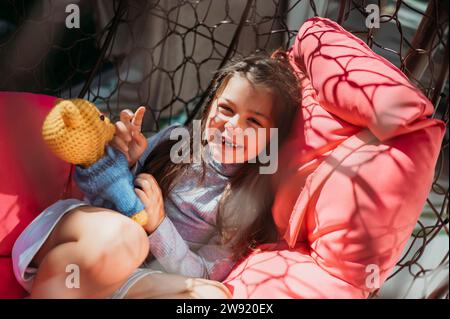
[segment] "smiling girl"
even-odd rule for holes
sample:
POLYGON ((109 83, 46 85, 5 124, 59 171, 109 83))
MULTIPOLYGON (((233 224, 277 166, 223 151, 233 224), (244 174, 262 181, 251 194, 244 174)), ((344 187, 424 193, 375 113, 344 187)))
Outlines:
MULTIPOLYGON (((190 126, 190 137, 183 147, 189 150, 185 155, 188 161, 176 162, 171 158, 171 149, 180 141, 169 136, 178 127, 173 125, 161 131, 147 141, 140 132, 144 108, 139 108, 135 114, 128 110, 122 111, 120 121, 116 123, 116 134, 111 144, 125 154, 135 176, 136 193, 144 205, 150 221, 143 227, 110 209, 91 206, 79 200, 62 200, 47 208, 24 232, 16 243, 15 256, 16 277, 30 291, 32 297, 136 297, 136 289, 140 291, 169 288, 155 285, 158 280, 155 270, 173 274, 169 286, 189 278, 203 278, 218 281, 224 280, 236 262, 258 244, 278 240, 271 212, 274 192, 271 188, 271 175, 259 173, 262 163, 258 156, 273 143, 282 144, 288 133, 300 100, 297 79, 289 65, 285 53, 278 51, 270 57, 253 56, 231 63, 216 74, 211 92, 206 101, 201 121, 202 142, 200 151, 206 160, 197 164, 193 159, 193 130, 190 126), (67 276, 66 265, 74 264, 79 267, 81 281, 78 289, 68 289, 65 284, 67 276), (250 138, 242 132, 254 131, 255 138, 250 138), (273 134, 273 128, 278 128, 278 134, 273 134)), ((203 285, 218 286, 213 282, 203 281, 203 285)))

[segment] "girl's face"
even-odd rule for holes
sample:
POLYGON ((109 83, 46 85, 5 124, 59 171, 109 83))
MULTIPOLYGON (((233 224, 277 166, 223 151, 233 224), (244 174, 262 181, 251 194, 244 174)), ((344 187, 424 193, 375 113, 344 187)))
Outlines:
POLYGON ((215 160, 224 163, 242 163, 258 157, 256 156, 265 149, 270 139, 270 128, 274 127, 273 110, 273 97, 270 90, 252 85, 250 81, 241 75, 234 75, 229 80, 222 92, 218 94, 212 104, 206 121, 205 134, 212 152, 211 153, 215 160))

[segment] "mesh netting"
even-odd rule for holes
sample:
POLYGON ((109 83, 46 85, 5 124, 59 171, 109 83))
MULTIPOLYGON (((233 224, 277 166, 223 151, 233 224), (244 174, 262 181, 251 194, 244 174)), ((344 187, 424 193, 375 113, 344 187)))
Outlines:
MULTIPOLYGON (((211 0, 191 1, 100 0, 94 1, 41 1, 9 0, 0 2, 0 90, 28 91, 63 97, 83 97, 93 101, 115 121, 121 109, 146 105, 148 111, 144 120, 144 132, 151 133, 174 121, 187 123, 198 115, 209 89, 213 73, 233 57, 261 51, 269 52, 280 47, 286 48, 291 45, 300 25, 309 17, 321 16, 333 19, 365 41, 375 51, 397 65, 430 99, 437 108, 433 116, 448 122, 448 1, 329 1, 237 0, 215 1, 211 0), (79 5, 82 25, 79 29, 67 29, 64 24, 67 14, 64 9, 70 2, 79 5), (378 4, 381 16, 380 28, 367 29, 365 22, 367 15, 365 8, 370 3, 378 4)), ((407 250, 390 278, 407 273, 409 277, 404 295, 417 281, 426 280, 440 270, 448 271, 448 130, 437 165, 435 178, 431 192, 407 250), (423 264, 423 257, 433 249, 434 260, 431 267, 423 264)), ((431 292, 427 296, 448 298, 448 277, 431 292)))

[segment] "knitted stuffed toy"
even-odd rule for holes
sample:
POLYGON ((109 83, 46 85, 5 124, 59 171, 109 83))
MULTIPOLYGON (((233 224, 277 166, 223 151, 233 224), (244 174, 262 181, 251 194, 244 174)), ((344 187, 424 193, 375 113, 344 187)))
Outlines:
POLYGON ((59 157, 65 161, 76 165, 75 180, 82 191, 87 195, 89 200, 100 197, 112 203, 118 211, 131 218, 143 226, 147 223, 147 216, 142 203, 134 191, 133 177, 129 169, 127 160, 124 154, 106 144, 114 137, 115 127, 92 103, 82 99, 75 99, 71 100, 59 100, 47 116, 42 127, 42 134, 43 138, 52 151, 59 157))

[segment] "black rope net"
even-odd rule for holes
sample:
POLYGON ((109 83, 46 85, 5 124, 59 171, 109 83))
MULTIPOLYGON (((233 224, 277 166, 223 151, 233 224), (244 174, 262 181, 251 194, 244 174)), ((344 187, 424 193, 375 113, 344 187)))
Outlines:
MULTIPOLYGON (((83 97, 93 101, 115 121, 123 108, 135 109, 140 105, 148 106, 144 124, 144 132, 151 133, 174 121, 188 123, 198 115, 209 89, 213 73, 233 57, 262 51, 270 52, 279 47, 287 48, 292 44, 299 26, 308 18, 315 16, 329 17, 365 41, 375 51, 400 68, 432 101, 436 110, 433 116, 448 122, 448 2, 433 0, 389 1, 249 0, 245 1, 233 0, 167 0, 163 1, 129 0, 77 0, 42 1, 6 0, 0 3, 0 90, 28 91, 63 97, 83 97), (380 28, 368 28, 365 23, 368 12, 364 9, 370 4, 376 4, 380 11, 380 28), (80 15, 80 27, 68 29, 65 25, 68 14, 65 10, 68 4, 78 5, 80 15)), ((448 129, 436 169, 435 180, 425 207, 407 249, 390 278, 402 277, 401 282, 407 283, 401 294, 406 297, 417 282, 433 281, 434 289, 424 291, 421 297, 448 298, 448 270, 449 260, 448 237, 448 129), (435 258, 431 266, 424 264, 424 258, 435 258), (436 285, 436 276, 441 278, 436 285)))

